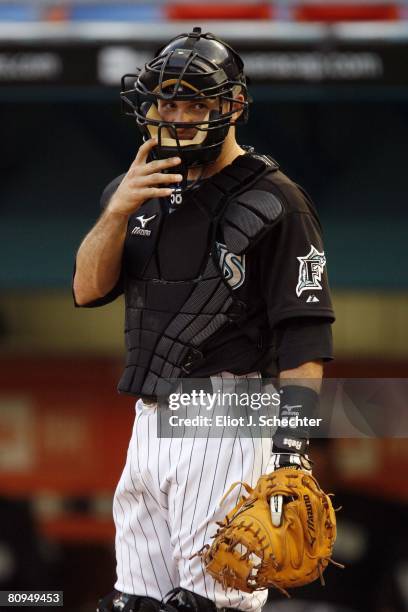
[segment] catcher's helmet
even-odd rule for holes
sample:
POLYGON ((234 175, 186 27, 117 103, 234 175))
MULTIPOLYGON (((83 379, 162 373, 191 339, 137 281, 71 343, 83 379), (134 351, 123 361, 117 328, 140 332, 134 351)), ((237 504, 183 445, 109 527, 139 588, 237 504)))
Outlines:
POLYGON ((159 141, 153 152, 156 158, 179 156, 184 166, 189 167, 210 163, 218 157, 230 126, 234 122, 233 115, 237 110, 235 103, 240 104, 243 110, 239 118, 239 122, 246 122, 248 113, 248 100, 246 80, 243 71, 243 62, 239 55, 227 44, 210 33, 202 33, 200 28, 194 28, 192 33, 179 35, 157 51, 154 58, 135 74, 122 76, 122 86, 121 97, 125 113, 136 118, 136 122, 145 140, 155 136, 159 141), (164 121, 160 116, 158 110, 158 100, 201 100, 205 99, 219 100, 203 120, 194 122, 174 122, 164 121), (177 130, 194 128, 195 136, 189 140, 181 140, 177 134, 177 130), (235 99, 235 96, 242 93, 244 99, 235 99))

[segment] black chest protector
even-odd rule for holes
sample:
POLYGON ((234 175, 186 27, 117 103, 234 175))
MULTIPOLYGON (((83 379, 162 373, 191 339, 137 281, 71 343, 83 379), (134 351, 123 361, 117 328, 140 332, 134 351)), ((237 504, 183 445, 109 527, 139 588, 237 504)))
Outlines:
POLYGON ((229 166, 197 188, 186 192, 183 202, 175 212, 168 214, 164 208, 165 203, 158 199, 149 200, 130 218, 125 246, 124 267, 126 311, 125 335, 128 354, 126 367, 118 387, 119 391, 140 396, 150 396, 168 392, 171 387, 167 379, 176 379, 193 375, 196 367, 205 360, 205 344, 226 326, 241 325, 245 319, 246 304, 236 298, 218 263, 217 242, 223 243, 229 252, 239 255, 246 253, 283 215, 283 204, 274 194, 251 187, 262 175, 265 179, 279 168, 272 159, 247 154, 238 158, 229 166))

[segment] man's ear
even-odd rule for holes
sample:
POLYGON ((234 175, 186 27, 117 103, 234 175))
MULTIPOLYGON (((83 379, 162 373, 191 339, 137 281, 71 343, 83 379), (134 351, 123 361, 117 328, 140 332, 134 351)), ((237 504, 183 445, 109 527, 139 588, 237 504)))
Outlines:
POLYGON ((245 102, 245 98, 242 94, 238 94, 234 96, 234 97, 236 101, 232 103, 232 109, 237 112, 232 115, 232 119, 231 124, 235 124, 238 119, 241 115, 244 109, 244 108, 243 104, 240 104, 245 102))

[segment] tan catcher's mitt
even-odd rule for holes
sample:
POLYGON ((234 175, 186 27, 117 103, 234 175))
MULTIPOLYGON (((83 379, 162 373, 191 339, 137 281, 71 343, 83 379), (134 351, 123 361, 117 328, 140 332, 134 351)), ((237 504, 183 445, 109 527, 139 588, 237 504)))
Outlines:
MULTIPOLYGON (((336 536, 336 524, 335 513, 329 496, 322 491, 314 477, 303 470, 290 468, 282 468, 261 477, 253 490, 248 484, 242 483, 248 493, 248 497, 243 496, 235 507, 219 525, 211 546, 207 545, 196 554, 201 556, 207 572, 225 588, 233 588, 248 592, 273 587, 288 595, 286 588, 301 586, 310 583, 319 577, 324 585, 322 574, 329 562, 341 566, 330 559, 336 536), (281 524, 277 527, 272 524, 270 502, 271 496, 283 495, 283 507, 281 524)), ((234 483, 223 500, 235 486, 241 483, 234 483)))

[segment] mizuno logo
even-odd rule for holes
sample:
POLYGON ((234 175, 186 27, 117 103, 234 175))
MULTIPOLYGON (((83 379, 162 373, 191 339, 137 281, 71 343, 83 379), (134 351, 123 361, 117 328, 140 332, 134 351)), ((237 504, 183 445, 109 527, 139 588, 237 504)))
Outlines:
POLYGON ((309 530, 309 535, 311 539, 310 545, 311 543, 312 547, 316 539, 316 537, 312 534, 316 532, 315 531, 313 511, 312 502, 311 504, 310 497, 306 494, 303 495, 303 496, 305 504, 307 517, 307 526, 309 530))
POLYGON ((145 229, 146 225, 156 217, 157 216, 156 214, 148 218, 145 218, 144 215, 135 218, 140 221, 141 227, 141 228, 145 229))
POLYGON ((304 498, 307 514, 307 522, 310 529, 314 530, 313 510, 309 495, 305 494, 304 493, 304 498))
POLYGON ((140 222, 141 227, 137 226, 132 229, 132 235, 150 236, 151 235, 151 231, 150 229, 146 229, 146 225, 151 221, 158 215, 155 214, 150 217, 146 218, 142 215, 135 218, 140 222))
POLYGON ((292 405, 292 406, 285 404, 285 405, 281 407, 280 415, 281 417, 285 417, 298 416, 299 414, 299 410, 297 410, 302 408, 302 405, 292 405))

